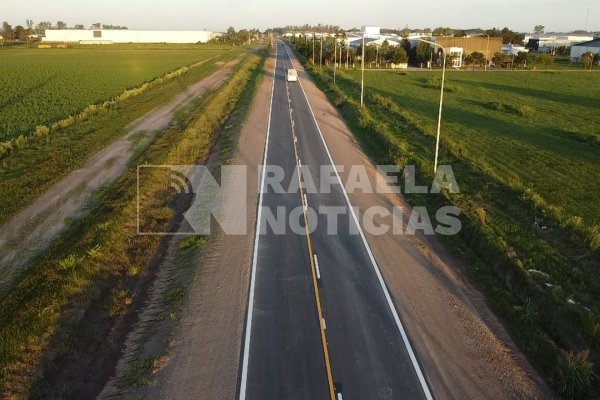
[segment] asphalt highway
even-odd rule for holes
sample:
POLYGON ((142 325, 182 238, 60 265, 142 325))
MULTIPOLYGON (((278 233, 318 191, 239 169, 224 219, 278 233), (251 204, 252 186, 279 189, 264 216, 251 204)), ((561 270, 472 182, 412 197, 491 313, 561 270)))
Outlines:
MULTIPOLYGON (((305 400, 322 399, 425 399, 432 398, 418 360, 425 355, 415 354, 374 258, 356 220, 343 187, 335 183, 330 193, 308 193, 301 187, 295 193, 277 193, 270 187, 259 197, 259 215, 252 270, 239 392, 241 400, 299 399, 305 400), (278 208, 284 207, 286 219, 293 210, 303 210, 305 205, 317 211, 321 207, 337 207, 346 211, 337 220, 336 234, 328 233, 327 215, 317 212, 318 224, 313 233, 294 233, 286 222, 286 234, 277 234, 267 223, 267 215, 277 216, 278 208)), ((279 166, 285 171, 283 187, 287 189, 292 179, 299 179, 294 173, 308 167, 316 185, 320 187, 320 166, 332 166, 332 161, 300 82, 285 82, 285 68, 291 68, 290 51, 283 42, 277 42, 277 59, 264 164, 279 166)), ((306 226, 307 211, 297 214, 301 225, 306 226)))

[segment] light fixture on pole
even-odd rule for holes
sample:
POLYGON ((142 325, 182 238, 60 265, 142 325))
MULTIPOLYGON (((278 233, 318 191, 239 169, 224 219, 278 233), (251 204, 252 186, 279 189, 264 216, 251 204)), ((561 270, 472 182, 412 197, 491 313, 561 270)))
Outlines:
POLYGON ((436 140, 435 154, 434 165, 434 173, 437 173, 437 168, 439 148, 441 125, 442 112, 444 91, 445 73, 446 67, 446 53, 444 47, 434 42, 422 39, 418 39, 418 40, 432 45, 438 47, 442 50, 443 64, 442 75, 441 90, 439 110, 438 116, 438 120, 436 140))
POLYGON ((362 107, 364 103, 364 75, 365 53, 365 38, 369 38, 378 39, 380 35, 380 27, 364 26, 362 28, 362 45, 361 68, 361 91, 360 102, 362 107))

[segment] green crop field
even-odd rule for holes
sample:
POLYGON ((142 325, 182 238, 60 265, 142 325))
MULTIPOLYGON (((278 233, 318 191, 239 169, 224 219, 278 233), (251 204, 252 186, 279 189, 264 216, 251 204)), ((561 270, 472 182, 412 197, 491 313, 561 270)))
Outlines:
MULTIPOLYGON (((600 91, 600 73, 580 71, 450 71, 447 75, 440 149, 440 163, 452 166, 460 190, 459 194, 428 195, 406 194, 410 203, 434 208, 451 203, 460 208, 463 228, 458 236, 442 239, 467 262, 471 274, 479 283, 489 302, 508 325, 516 341, 563 398, 582 398, 589 389, 592 364, 596 375, 600 373, 600 202, 600 91), (573 376, 587 377, 571 385, 573 376)), ((314 79, 338 108, 364 149, 376 163, 416 164, 422 184, 431 183, 441 80, 441 71, 367 71, 365 75, 365 108, 360 106, 360 71, 338 70, 337 84, 333 83, 332 70, 308 67, 314 79)))
POLYGON ((148 49, 143 47, 139 50, 122 47, 100 51, 95 48, 57 49, 8 49, 0 51, 0 141, 11 139, 30 132, 38 125, 47 125, 68 115, 75 114, 91 104, 101 102, 119 94, 129 88, 135 87, 183 66, 191 64, 225 52, 224 48, 207 46, 188 48, 168 48, 148 49))
MULTIPOLYGON (((510 186, 521 185, 538 194, 546 204, 554 207, 565 217, 581 217, 584 224, 600 225, 598 174, 600 162, 600 75, 596 73, 540 72, 452 72, 447 75, 442 132, 445 140, 459 147, 462 155, 510 186)), ((416 126, 432 134, 437 126, 440 73, 432 72, 415 73, 371 72, 366 75, 365 86, 394 100, 416 126)), ((349 75, 358 82, 361 75, 356 71, 349 75)))

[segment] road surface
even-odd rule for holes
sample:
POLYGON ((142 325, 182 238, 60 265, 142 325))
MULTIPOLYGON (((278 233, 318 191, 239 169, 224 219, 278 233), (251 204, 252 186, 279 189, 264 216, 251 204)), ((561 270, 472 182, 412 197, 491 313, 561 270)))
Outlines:
MULTIPOLYGON (((243 346, 239 398, 245 400, 292 399, 426 399, 431 397, 427 382, 392 301, 374 258, 352 212, 348 198, 339 182, 333 186, 330 193, 306 193, 302 188, 292 193, 276 193, 271 186, 264 187, 264 194, 260 194, 257 233, 254 251, 246 327, 243 346), (311 234, 294 233, 286 222, 285 234, 277 234, 266 222, 267 214, 277 215, 277 207, 284 207, 286 216, 295 210, 306 210, 305 206, 318 210, 323 206, 344 208, 346 214, 339 217, 336 235, 328 234, 327 215, 319 214, 317 227, 311 234)), ((332 161, 300 82, 285 82, 285 69, 292 66, 284 43, 278 42, 277 61, 264 163, 284 168, 283 188, 289 188, 292 179, 299 179, 293 172, 308 167, 316 186, 320 188, 319 173, 321 166, 332 166, 332 161)), ((303 225, 307 219, 305 211, 298 215, 303 225)))

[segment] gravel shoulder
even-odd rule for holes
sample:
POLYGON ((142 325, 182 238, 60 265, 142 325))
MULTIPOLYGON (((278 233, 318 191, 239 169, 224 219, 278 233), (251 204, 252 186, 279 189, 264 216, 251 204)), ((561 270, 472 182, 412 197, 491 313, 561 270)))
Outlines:
MULTIPOLYGON (((365 232, 391 294, 414 346, 436 399, 543 399, 552 397, 548 388, 516 347, 503 325, 488 307, 483 296, 466 278, 466 266, 452 255, 435 237, 415 235, 395 235, 391 232, 377 237, 365 232)), ((341 177, 344 182, 352 165, 365 165, 371 182, 375 182, 376 168, 364 154, 340 115, 311 80, 306 71, 290 51, 310 103, 336 165, 345 166, 341 177)), ((372 206, 382 206, 389 210, 394 206, 403 207, 405 217, 410 214, 410 208, 401 195, 356 192, 348 194, 352 203, 362 211, 372 206)))
POLYGON ((145 398, 182 399, 202 398, 214 400, 234 398, 237 390, 238 372, 247 300, 258 195, 258 166, 262 164, 268 120, 272 81, 275 65, 274 52, 265 63, 265 75, 258 87, 251 106, 239 134, 235 152, 229 164, 248 166, 247 187, 247 212, 245 219, 234 216, 239 224, 244 224, 248 229, 245 235, 229 236, 217 231, 204 252, 198 276, 191 284, 178 329, 169 347, 169 353, 164 360, 164 364, 153 378, 149 386, 140 390, 139 394, 145 398))

